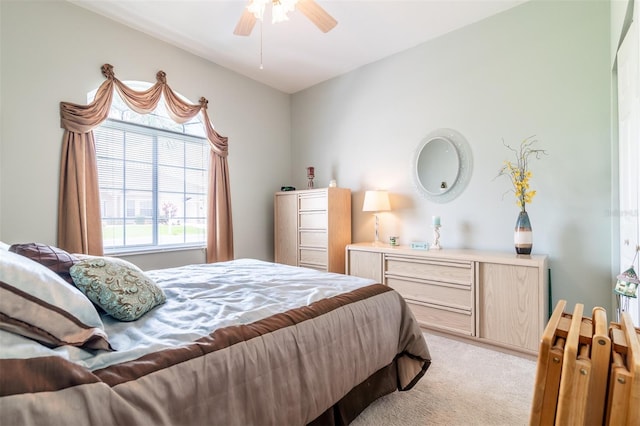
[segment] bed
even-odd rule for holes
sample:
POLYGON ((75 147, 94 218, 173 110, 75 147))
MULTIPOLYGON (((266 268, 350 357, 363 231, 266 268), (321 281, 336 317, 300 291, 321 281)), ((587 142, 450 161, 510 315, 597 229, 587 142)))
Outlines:
POLYGON ((3 424, 118 425, 269 425, 348 424, 371 402, 387 393, 410 390, 430 366, 430 354, 422 332, 401 296, 390 288, 366 279, 249 259, 155 270, 144 272, 125 261, 106 257, 79 257, 50 246, 30 244, 24 251, 0 249, 0 418, 3 424), (115 296, 106 286, 119 286, 115 296), (135 304, 125 298, 135 294, 135 304))

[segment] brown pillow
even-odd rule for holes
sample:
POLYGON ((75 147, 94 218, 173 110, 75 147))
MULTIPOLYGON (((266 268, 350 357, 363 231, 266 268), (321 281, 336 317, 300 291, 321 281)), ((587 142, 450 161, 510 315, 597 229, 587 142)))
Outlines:
POLYGON ((24 244, 14 244, 10 246, 9 251, 16 253, 31 259, 47 267, 60 276, 70 284, 75 285, 69 271, 74 264, 80 260, 76 257, 65 251, 59 248, 40 243, 26 243, 24 244))

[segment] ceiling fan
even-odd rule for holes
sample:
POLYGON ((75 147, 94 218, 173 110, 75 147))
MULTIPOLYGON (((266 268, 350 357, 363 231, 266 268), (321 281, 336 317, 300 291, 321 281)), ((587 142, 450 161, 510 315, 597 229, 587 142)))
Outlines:
POLYGON ((257 20, 263 19, 265 9, 267 4, 271 3, 272 9, 272 19, 273 23, 281 22, 288 20, 287 13, 296 9, 303 14, 322 31, 326 33, 332 29, 337 25, 337 21, 313 0, 250 0, 234 30, 234 35, 246 36, 250 35, 257 20))

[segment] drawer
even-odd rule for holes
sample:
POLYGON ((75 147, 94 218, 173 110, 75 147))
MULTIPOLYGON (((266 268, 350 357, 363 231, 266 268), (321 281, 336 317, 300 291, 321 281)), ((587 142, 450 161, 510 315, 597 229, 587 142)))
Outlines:
POLYGON ((473 316, 471 312, 458 311, 435 306, 407 301, 408 304, 416 319, 421 326, 439 329, 446 331, 460 333, 466 335, 475 336, 473 316))
POLYGON ((471 285, 473 282, 474 270, 470 261, 467 262, 463 261, 458 262, 431 260, 427 260, 412 258, 407 258, 399 256, 387 255, 385 258, 385 274, 388 276, 394 276, 416 278, 423 280, 446 282, 464 285, 471 285))
POLYGON ((299 210, 303 211, 308 210, 327 210, 327 196, 324 194, 311 196, 300 195, 299 200, 299 210))
POLYGON ((322 249, 305 249, 303 248, 299 250, 300 259, 299 260, 300 264, 308 264, 324 266, 326 267, 327 263, 327 251, 322 249))
POLYGON ((451 307, 462 310, 471 310, 473 306, 473 295, 470 286, 450 284, 423 282, 419 282, 391 277, 387 277, 386 284, 398 291, 405 299, 410 300, 451 307))
POLYGON ((323 231, 299 231, 299 245, 303 247, 312 247, 327 248, 327 233, 323 231))
POLYGON ((318 212, 301 212, 299 215, 299 227, 309 229, 327 229, 327 213, 323 211, 318 212))
POLYGON ((327 272, 327 267, 322 265, 306 264, 302 264, 302 263, 298 265, 301 267, 303 267, 316 270, 318 271, 327 272))

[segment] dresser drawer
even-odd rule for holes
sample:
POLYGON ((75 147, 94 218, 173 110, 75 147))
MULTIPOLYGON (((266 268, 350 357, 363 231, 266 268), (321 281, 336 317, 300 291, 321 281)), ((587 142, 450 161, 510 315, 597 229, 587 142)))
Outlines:
POLYGON ((309 264, 319 266, 326 266, 327 262, 327 251, 322 249, 307 249, 301 248, 299 251, 300 256, 299 260, 300 264, 309 264))
POLYGON ((301 212, 299 215, 299 225, 301 229, 327 229, 327 214, 323 211, 318 212, 301 212))
POLYGON ((327 196, 324 194, 320 194, 318 195, 308 196, 304 195, 300 195, 299 200, 299 211, 312 210, 327 210, 327 196))
POLYGON ((302 267, 303 267, 316 270, 318 271, 327 272, 327 268, 326 265, 322 265, 308 264, 300 263, 299 266, 302 267))
POLYGON ((445 282, 466 285, 471 285, 474 281, 474 271, 472 262, 461 261, 457 262, 449 261, 427 260, 389 255, 385 256, 385 269, 386 275, 390 276, 414 278, 419 278, 419 280, 445 282))
POLYGON ((299 231, 299 242, 300 246, 305 247, 312 247, 327 248, 327 233, 324 231, 299 231))
POLYGON ((471 311, 473 304, 473 294, 470 286, 431 282, 421 282, 393 277, 387 276, 386 284, 398 291, 403 297, 409 301, 417 301, 431 304, 442 305, 458 309, 471 311))
POLYGON ((471 336, 475 335, 473 316, 471 312, 459 311, 436 306, 408 301, 409 306, 419 324, 425 327, 440 329, 444 331, 451 331, 471 336))

